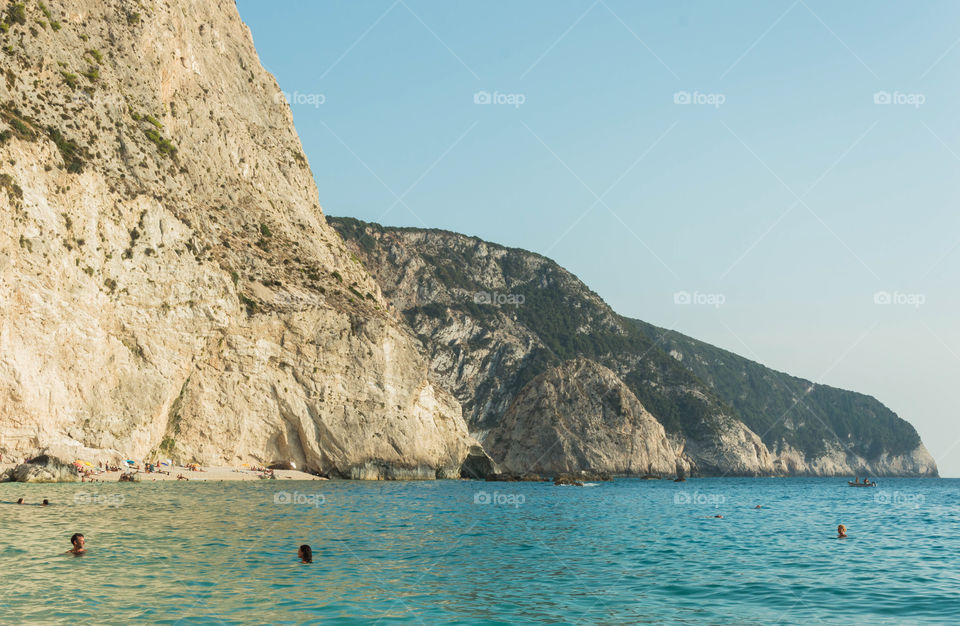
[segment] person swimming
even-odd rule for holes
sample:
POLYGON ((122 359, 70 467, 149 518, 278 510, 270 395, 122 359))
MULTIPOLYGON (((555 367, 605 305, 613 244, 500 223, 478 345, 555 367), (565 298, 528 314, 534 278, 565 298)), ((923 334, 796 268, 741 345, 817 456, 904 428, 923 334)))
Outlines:
POLYGON ((16 502, 16 504, 20 505, 24 504, 24 500, 21 496, 16 502))
POLYGON ((50 504, 48 500, 47 499, 43 499, 41 506, 47 506, 50 504))
POLYGON ((838 535, 837 539, 842 538, 847 538, 847 530, 845 525, 841 524, 840 524, 837 529, 838 535))
POLYGON ((308 544, 304 544, 299 547, 297 556, 301 561, 303 563, 312 563, 312 549, 308 544))
POLYGON ((66 552, 76 555, 84 554, 86 550, 84 546, 85 542, 85 538, 83 534, 79 533, 75 533, 70 540, 73 547, 66 552))

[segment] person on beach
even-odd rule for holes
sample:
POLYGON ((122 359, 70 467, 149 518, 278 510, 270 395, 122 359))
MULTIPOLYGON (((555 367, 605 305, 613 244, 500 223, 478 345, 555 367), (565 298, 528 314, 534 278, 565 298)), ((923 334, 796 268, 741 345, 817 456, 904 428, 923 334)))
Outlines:
POLYGON ((838 535, 837 539, 842 538, 847 538, 846 527, 845 525, 841 524, 840 524, 837 529, 838 535))
POLYGON ((85 542, 85 538, 83 534, 79 533, 75 533, 71 538, 71 543, 73 547, 66 552, 76 555, 85 554, 86 550, 84 546, 85 542))
POLYGON ((312 549, 308 544, 304 544, 299 547, 298 552, 298 557, 302 563, 312 563, 312 549))

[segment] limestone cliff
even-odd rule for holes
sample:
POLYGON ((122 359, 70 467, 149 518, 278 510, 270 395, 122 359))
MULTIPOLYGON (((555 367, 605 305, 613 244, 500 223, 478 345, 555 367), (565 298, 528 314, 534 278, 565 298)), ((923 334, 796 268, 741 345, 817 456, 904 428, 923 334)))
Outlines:
POLYGON ((656 327, 638 320, 629 320, 638 328, 730 404, 735 414, 754 431, 761 433, 772 455, 778 473, 801 475, 937 476, 937 466, 913 427, 876 399, 866 395, 834 388, 782 373, 740 356, 678 333, 656 327))
POLYGON ((431 354, 431 373, 439 385, 451 390, 462 404, 471 432, 486 443, 486 437, 496 432, 516 395, 535 377, 569 359, 587 358, 609 368, 688 451, 695 472, 706 474, 764 475, 775 472, 772 459, 759 437, 731 414, 731 410, 709 388, 615 313, 573 275, 542 256, 443 231, 415 229, 390 229, 345 218, 331 218, 331 223, 342 234, 377 279, 398 313, 411 324, 431 354))
POLYGON ((406 327, 388 315, 379 288, 325 222, 314 183, 277 82, 260 66, 250 34, 231 0, 50 0, 44 3, 7 3, 0 32, 0 221, 0 453, 24 457, 45 450, 68 457, 100 458, 165 456, 208 463, 293 461, 308 469, 364 478, 453 475, 472 444, 455 398, 427 380, 427 362, 406 327))
POLYGON ((567 360, 585 357, 610 369, 683 448, 697 473, 719 475, 937 475, 936 466, 913 427, 873 398, 791 377, 694 339, 619 316, 595 293, 567 271, 542 255, 502 246, 452 232, 411 228, 390 228, 346 218, 329 219, 376 278, 398 314, 408 321, 430 352, 433 379, 456 394, 474 435, 496 438, 500 428, 518 429, 518 424, 504 425, 512 406, 522 395, 531 404, 529 382, 567 360))
POLYGON ((681 450, 670 443, 662 426, 641 404, 625 384, 610 370, 590 360, 578 359, 566 362, 541 374, 525 386, 513 401, 499 426, 486 441, 488 451, 506 471, 519 474, 531 472, 545 474, 590 470, 618 475, 643 475, 649 473, 672 475, 690 471, 681 450))

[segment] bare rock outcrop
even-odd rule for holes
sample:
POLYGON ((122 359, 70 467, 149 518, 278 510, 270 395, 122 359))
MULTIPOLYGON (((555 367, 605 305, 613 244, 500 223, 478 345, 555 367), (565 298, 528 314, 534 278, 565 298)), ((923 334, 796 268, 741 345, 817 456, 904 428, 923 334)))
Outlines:
POLYGON ((885 452, 873 459, 867 459, 851 450, 834 444, 828 446, 822 454, 811 460, 790 446, 784 446, 774 450, 774 466, 778 474, 809 476, 854 476, 877 477, 887 476, 904 477, 926 477, 938 475, 936 463, 924 445, 920 445, 910 452, 903 454, 894 454, 885 452))
POLYGON ((339 216, 329 220, 378 281, 395 312, 408 322, 429 352, 431 379, 457 396, 472 433, 486 445, 495 438, 509 408, 532 379, 571 358, 587 358, 609 368, 663 426, 671 442, 691 460, 693 475, 851 475, 859 471, 874 475, 937 476, 937 468, 913 426, 872 397, 794 377, 677 332, 619 315, 574 275, 542 255, 443 230, 388 227, 339 216))
POLYGON ((741 422, 727 416, 714 417, 710 438, 687 438, 686 450, 697 462, 696 472, 707 475, 720 476, 768 476, 776 473, 774 458, 759 436, 741 422))
POLYGON ((25 482, 47 483, 70 482, 80 482, 80 476, 76 467, 70 463, 48 455, 43 455, 18 465, 7 471, 1 481, 6 482, 25 482))
POLYGON ((564 363, 535 378, 514 399, 500 426, 487 440, 487 450, 506 471, 516 473, 533 472, 539 474, 577 473, 586 470, 617 475, 672 474, 689 469, 689 461, 669 441, 661 424, 648 412, 625 384, 609 369, 587 359, 576 359, 564 363))
POLYGON ((250 34, 231 0, 182 0, 127 2, 116 0, 49 0, 46 5, 26 4, 23 17, 0 35, 4 80, 0 80, 0 453, 22 457, 44 448, 93 460, 163 457, 209 464, 264 464, 286 458, 311 471, 363 478, 454 476, 472 444, 456 399, 427 380, 427 360, 405 326, 391 317, 377 285, 324 220, 314 182, 293 126, 291 112, 275 80, 260 66, 250 34))
POLYGON ((480 445, 473 445, 470 449, 460 468, 460 477, 467 479, 485 479, 489 476, 499 473, 497 465, 493 460, 480 445))

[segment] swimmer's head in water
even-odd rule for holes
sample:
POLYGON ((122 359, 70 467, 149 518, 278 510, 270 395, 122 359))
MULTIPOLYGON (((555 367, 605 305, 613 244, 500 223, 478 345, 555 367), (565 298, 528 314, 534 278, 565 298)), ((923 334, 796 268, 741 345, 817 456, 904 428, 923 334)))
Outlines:
POLYGON ((846 536, 846 526, 842 524, 840 524, 837 529, 839 537, 840 536, 846 536))
POLYGON ((22 498, 18 498, 17 503, 18 504, 22 504, 24 503, 24 499, 21 497, 22 498))
POLYGON ((75 533, 70 539, 71 543, 75 549, 82 549, 85 542, 85 538, 83 534, 79 533, 75 533))
POLYGON ((312 549, 308 544, 304 544, 299 547, 298 551, 298 555, 303 563, 312 563, 312 549))

